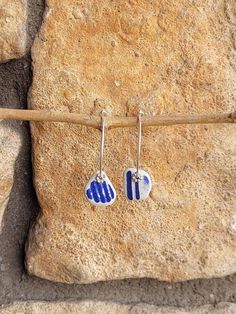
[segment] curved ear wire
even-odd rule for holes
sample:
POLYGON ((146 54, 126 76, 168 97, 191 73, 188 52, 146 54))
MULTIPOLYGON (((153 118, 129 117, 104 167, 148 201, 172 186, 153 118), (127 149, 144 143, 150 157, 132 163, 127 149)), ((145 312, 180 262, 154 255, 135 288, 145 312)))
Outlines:
POLYGON ((138 138, 137 157, 137 161, 136 168, 129 168, 125 170, 124 175, 124 188, 125 194, 128 200, 132 201, 133 200, 139 201, 140 200, 144 200, 149 196, 152 186, 151 178, 149 174, 145 171, 140 168, 141 143, 142 135, 142 117, 144 113, 140 110, 137 116, 138 128, 138 138))
POLYGON ((137 165, 136 178, 137 180, 141 180, 141 177, 139 176, 140 160, 141 148, 142 132, 142 122, 141 120, 144 113, 140 110, 137 116, 138 120, 138 141, 137 158, 137 165))
POLYGON ((103 170, 104 143, 105 137, 105 117, 106 111, 102 109, 101 114, 101 137, 100 146, 99 165, 99 169, 91 178, 86 186, 85 191, 85 195, 88 201, 92 204, 96 206, 107 206, 111 204, 115 201, 116 197, 116 192, 114 187, 106 174, 103 170))
POLYGON ((105 120, 104 122, 106 111, 103 109, 100 114, 101 116, 101 134, 100 149, 99 164, 99 168, 100 172, 97 178, 98 183, 99 181, 102 182, 103 180, 102 174, 103 164, 104 148, 105 130, 105 120))

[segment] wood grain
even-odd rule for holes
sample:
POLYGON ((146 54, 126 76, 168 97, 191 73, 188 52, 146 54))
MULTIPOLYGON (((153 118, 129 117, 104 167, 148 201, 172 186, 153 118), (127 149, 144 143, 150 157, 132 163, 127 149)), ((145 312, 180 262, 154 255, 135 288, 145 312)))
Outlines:
MULTIPOLYGON (((9 109, 4 108, 0 108, 0 120, 15 120, 32 121, 51 122, 55 122, 72 123, 95 128, 99 129, 101 124, 101 118, 98 116, 93 116, 82 114, 51 111, 31 110, 9 109)), ((196 115, 184 115, 180 114, 172 115, 142 116, 142 126, 166 126, 184 124, 208 124, 231 123, 236 123, 236 111, 228 113, 200 114, 196 115)), ((131 127, 136 126, 137 122, 137 117, 113 117, 107 116, 105 119, 106 128, 131 127)))

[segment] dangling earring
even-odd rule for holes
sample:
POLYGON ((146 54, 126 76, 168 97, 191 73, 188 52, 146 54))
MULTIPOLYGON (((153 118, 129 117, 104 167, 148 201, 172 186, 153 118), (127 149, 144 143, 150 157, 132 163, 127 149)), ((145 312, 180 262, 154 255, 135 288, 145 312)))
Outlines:
POLYGON ((138 201, 143 200, 144 200, 148 197, 152 187, 152 184, 150 176, 147 172, 141 169, 140 168, 140 160, 141 142, 142 128, 142 124, 141 119, 143 115, 143 113, 141 110, 138 114, 138 140, 137 163, 137 167, 135 168, 129 168, 125 170, 124 175, 124 189, 127 199, 131 201, 134 200, 138 201))
POLYGON ((110 205, 115 201, 116 197, 116 192, 111 182, 106 174, 103 170, 103 165, 104 143, 104 137, 105 129, 104 116, 105 112, 104 109, 101 113, 101 132, 100 155, 100 164, 99 171, 96 172, 89 181, 85 189, 85 194, 88 201, 94 205, 99 206, 106 206, 110 205))

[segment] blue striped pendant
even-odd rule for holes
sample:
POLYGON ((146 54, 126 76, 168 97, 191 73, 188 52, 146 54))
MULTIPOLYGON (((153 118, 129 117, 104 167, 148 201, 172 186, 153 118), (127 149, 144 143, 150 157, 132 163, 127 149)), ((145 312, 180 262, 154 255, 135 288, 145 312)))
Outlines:
POLYGON ((108 177, 104 171, 102 171, 102 177, 100 177, 100 171, 97 171, 92 177, 89 181, 85 189, 85 194, 88 201, 92 204, 96 206, 106 206, 110 205, 115 201, 116 197, 116 192, 114 187, 108 177))
POLYGON ((137 169, 135 168, 129 168, 125 170, 124 175, 124 188, 126 196, 128 200, 133 201, 131 200, 138 201, 144 200, 149 196, 152 186, 152 182, 149 174, 145 171, 141 169, 139 169, 139 175, 138 179, 136 175, 137 173, 137 169))

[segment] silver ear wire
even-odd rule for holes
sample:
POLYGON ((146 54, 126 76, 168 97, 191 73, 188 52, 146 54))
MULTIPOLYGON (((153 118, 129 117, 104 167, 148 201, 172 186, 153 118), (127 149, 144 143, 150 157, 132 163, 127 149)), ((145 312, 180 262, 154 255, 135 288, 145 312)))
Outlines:
POLYGON ((138 114, 138 143, 137 160, 137 176, 139 176, 140 160, 141 147, 142 131, 142 123, 141 119, 144 113, 140 110, 138 114))
POLYGON ((110 205, 115 201, 116 197, 116 190, 103 169, 104 142, 105 134, 105 119, 106 111, 102 110, 100 114, 101 118, 101 135, 100 148, 99 165, 99 169, 90 179, 85 188, 85 195, 87 199, 92 205, 99 206, 106 206, 110 205))
POLYGON ((135 168, 131 167, 126 169, 124 172, 124 188, 125 194, 128 200, 131 201, 138 201, 145 200, 149 195, 152 187, 152 183, 151 178, 147 171, 144 170, 140 168, 141 141, 142 137, 142 117, 144 113, 140 110, 137 116, 138 132, 138 136, 137 159, 137 163, 135 168))
POLYGON ((103 164, 104 148, 105 130, 105 123, 104 118, 106 114, 106 111, 103 109, 100 114, 101 118, 101 135, 100 148, 99 165, 99 174, 97 176, 97 181, 99 182, 103 182, 104 178, 103 177, 102 170, 103 172, 103 164))
POLYGON ((141 149, 142 131, 142 119, 141 121, 143 114, 144 116, 144 112, 140 110, 137 116, 138 126, 138 141, 137 158, 136 171, 134 175, 133 174, 133 179, 135 182, 143 180, 139 172, 140 166, 140 161, 141 149))

